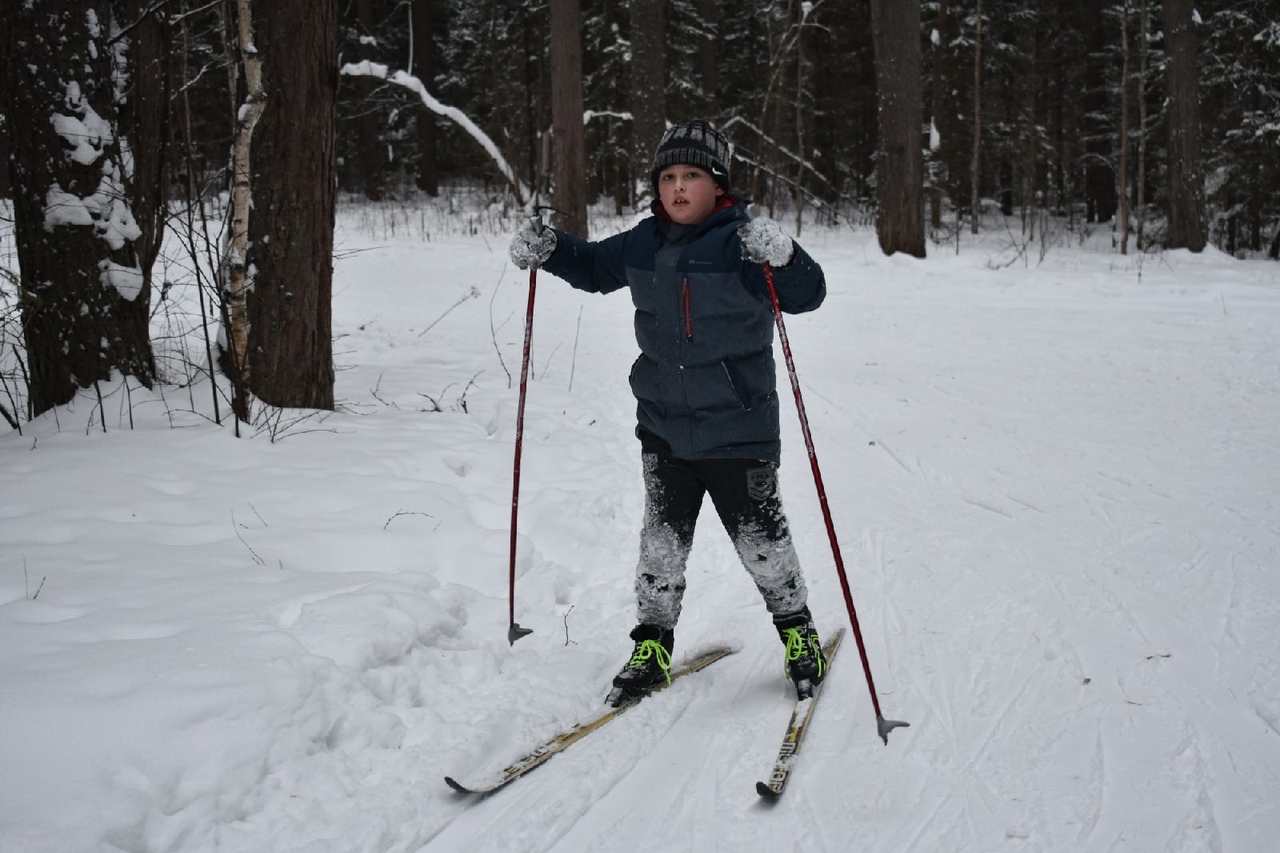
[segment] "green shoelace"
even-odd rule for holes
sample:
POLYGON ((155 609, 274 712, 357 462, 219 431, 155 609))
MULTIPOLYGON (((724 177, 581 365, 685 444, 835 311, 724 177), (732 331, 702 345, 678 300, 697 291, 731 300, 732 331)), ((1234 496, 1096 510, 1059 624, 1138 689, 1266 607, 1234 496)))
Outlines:
POLYGON ((655 659, 666 678, 668 686, 671 682, 670 670, 671 664, 670 652, 659 642, 654 640, 643 640, 638 645, 629 663, 630 668, 641 668, 651 659, 655 659))
MULTIPOLYGON (((811 653, 818 663, 818 676, 821 677, 825 666, 825 661, 821 653, 813 654, 809 640, 805 635, 803 630, 799 628, 785 628, 784 632, 786 639, 786 661, 789 663, 811 653)), ((817 646, 816 642, 811 645, 817 646)))

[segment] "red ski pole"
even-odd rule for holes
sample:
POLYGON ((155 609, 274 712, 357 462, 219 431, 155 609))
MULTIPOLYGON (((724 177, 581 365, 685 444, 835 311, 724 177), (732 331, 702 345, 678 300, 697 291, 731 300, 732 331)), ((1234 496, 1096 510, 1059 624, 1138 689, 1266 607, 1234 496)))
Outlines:
POLYGON ((515 622, 515 595, 517 532, 523 428, 531 343, 537 268, 530 268, 529 286, 516 430, 513 476, 513 487, 510 532, 509 591, 509 623, 508 638, 511 645, 518 639, 532 632, 532 629, 523 628, 515 622))
POLYGON ((764 262, 763 267, 788 372, 796 404, 802 431, 827 531, 853 632, 859 652, 877 721, 877 732, 887 746, 888 733, 894 728, 909 726, 909 723, 883 719, 866 650, 841 554, 817 458, 798 379, 778 298, 772 269, 770 263, 764 262))

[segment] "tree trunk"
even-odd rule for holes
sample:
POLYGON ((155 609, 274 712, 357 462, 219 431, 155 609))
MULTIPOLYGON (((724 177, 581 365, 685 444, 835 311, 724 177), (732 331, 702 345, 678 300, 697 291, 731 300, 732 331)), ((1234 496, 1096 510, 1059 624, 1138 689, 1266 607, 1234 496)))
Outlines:
POLYGON ((699 43, 699 66, 701 89, 704 102, 704 111, 709 117, 715 108, 719 82, 718 75, 717 40, 715 34, 718 27, 718 16, 716 0, 699 0, 698 5, 699 16, 705 32, 699 43))
POLYGON ((949 43, 946 36, 950 28, 949 0, 940 0, 937 6, 937 21, 935 27, 935 36, 931 41, 932 60, 931 65, 929 124, 931 130, 930 149, 930 161, 929 219, 930 227, 936 230, 942 227, 942 203, 944 196, 944 168, 942 160, 942 131, 944 124, 942 116, 944 100, 946 57, 949 52, 949 43))
POLYGON ((665 129, 665 43, 664 12, 665 0, 631 0, 631 15, 632 54, 631 61, 631 106, 633 134, 632 151, 632 180, 641 190, 640 195, 653 191, 649 187, 649 174, 652 155, 665 129))
POLYGON ((1145 250, 1144 233, 1146 210, 1147 153, 1148 139, 1147 80, 1150 57, 1149 45, 1150 25, 1149 0, 1140 0, 1140 65, 1138 89, 1138 126, 1139 138, 1137 156, 1137 182, 1135 235, 1138 251, 1145 250))
POLYGON ((335 206, 335 131, 338 76, 337 56, 338 0, 272 0, 255 6, 256 42, 261 59, 266 105, 254 138, 250 261, 256 267, 248 300, 250 388, 264 403, 282 407, 332 409, 334 375, 331 334, 332 253, 335 206))
POLYGON ((583 120, 581 17, 580 0, 550 0, 551 35, 551 83, 554 154, 554 204, 558 211, 553 221, 563 230, 582 237, 587 236, 586 206, 586 186, 583 120))
MULTIPOLYGON (((0 101, 0 199, 7 199, 11 197, 9 161, 9 122, 3 111, 8 104, 0 101)), ((10 88, 8 73, 5 67, 9 63, 0 63, 0 92, 8 92, 10 88)), ((0 44, 5 44, 4 40, 0 40, 0 44)))
POLYGON ((1130 14, 1129 0, 1123 0, 1121 10, 1121 43, 1122 63, 1120 109, 1120 129, 1119 140, 1120 148, 1118 185, 1120 192, 1120 254, 1127 254, 1130 229, 1128 154, 1129 150, 1130 120, 1129 98, 1130 82, 1130 43, 1128 22, 1130 14))
POLYGON ((1167 243, 1168 248, 1186 248, 1198 253, 1205 248, 1206 239, 1202 213, 1204 202, 1204 182, 1200 152, 1196 38, 1192 19, 1193 0, 1164 0, 1164 24, 1168 49, 1167 82, 1169 138, 1169 223, 1167 243))
POLYGON ((1116 183, 1112 160, 1111 140, 1114 130, 1108 128, 1105 116, 1109 114, 1106 86, 1106 67, 1113 60, 1107 55, 1104 27, 1103 0, 1084 0, 1080 23, 1086 42, 1084 108, 1081 126, 1085 150, 1084 173, 1087 221, 1105 223, 1114 219, 1116 208, 1116 183))
POLYGON ((803 4, 798 11, 799 17, 795 41, 796 45, 796 67, 795 80, 796 88, 793 106, 797 156, 799 161, 795 166, 795 176, 793 184, 793 205, 795 212, 795 225, 793 234, 798 239, 802 234, 804 200, 804 184, 805 172, 810 163, 806 155, 809 153, 805 135, 805 91, 809 82, 806 72, 806 60, 805 45, 808 13, 812 10, 807 4, 803 4))
MULTIPOLYGON (((377 85, 374 78, 363 76, 354 80, 359 100, 356 119, 359 144, 360 169, 365 197, 373 201, 381 201, 385 196, 386 172, 386 157, 379 139, 379 112, 372 103, 372 97, 377 85)), ((356 6, 357 26, 361 36, 373 36, 374 20, 372 0, 358 0, 356 6)), ((357 49, 357 59, 377 61, 379 57, 371 39, 362 38, 357 49)))
MULTIPOLYGON (((232 153, 231 225, 227 250, 225 291, 222 306, 228 346, 222 366, 232 385, 232 407, 238 421, 248 422, 250 414, 248 295, 251 289, 249 249, 253 183, 253 137, 266 104, 262 73, 262 55, 257 49, 253 0, 237 0, 235 15, 236 41, 246 89, 244 105, 233 112, 237 117, 232 153)), ((228 55, 228 65, 235 60, 228 55)))
POLYGON ((172 32, 168 16, 159 13, 145 0, 124 0, 125 20, 129 26, 130 86, 120 114, 121 132, 130 141, 134 168, 129 187, 134 216, 141 232, 138 245, 145 285, 150 290, 152 268, 160 252, 165 226, 165 213, 170 191, 176 145, 173 134, 171 101, 174 85, 172 32))
POLYGON ((901 252, 918 257, 925 257, 925 237, 923 200, 922 93, 919 0, 872 0, 871 10, 879 109, 880 158, 877 170, 876 197, 877 203, 876 226, 880 246, 886 255, 901 252))
MULTIPOLYGON (((413 24, 412 30, 414 67, 409 70, 417 76, 430 91, 435 91, 436 55, 430 8, 431 0, 413 0, 412 8, 413 24)), ((434 197, 439 194, 438 136, 436 114, 420 104, 418 108, 417 125, 418 166, 416 182, 419 189, 434 197)))
POLYGON ((972 146, 969 162, 970 186, 970 198, 969 202, 971 234, 978 234, 980 229, 981 215, 981 137, 983 116, 982 111, 982 83, 983 17, 981 0, 977 0, 975 16, 975 37, 973 79, 972 146))
POLYGON ((157 228, 155 207, 142 214, 152 233, 145 238, 134 211, 140 196, 127 151, 162 146, 162 139, 124 140, 115 81, 141 69, 113 66, 119 55, 111 49, 112 4, 106 0, 85 0, 56 4, 6 3, 0 21, 0 37, 7 63, 4 114, 24 118, 9 123, 10 161, 22 320, 30 383, 29 408, 34 415, 71 400, 79 387, 86 387, 118 370, 150 386, 154 377, 154 362, 148 335, 149 269, 157 228))

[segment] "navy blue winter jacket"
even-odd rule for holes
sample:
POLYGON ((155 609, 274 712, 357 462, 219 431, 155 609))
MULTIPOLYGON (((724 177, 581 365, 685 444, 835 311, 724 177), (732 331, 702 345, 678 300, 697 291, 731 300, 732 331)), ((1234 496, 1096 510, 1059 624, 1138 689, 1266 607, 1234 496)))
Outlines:
MULTIPOLYGON (((673 226, 655 201, 653 214, 628 231, 594 243, 557 230, 557 248, 542 267, 582 291, 608 293, 629 286, 635 308, 635 334, 641 353, 631 368, 630 383, 637 402, 638 426, 664 440, 678 459, 741 458, 780 461, 779 408, 773 352, 774 318, 762 265, 743 261, 737 228, 749 220, 744 206, 727 195, 719 208, 698 226, 673 226)), ((773 271, 780 307, 789 314, 817 309, 826 296, 825 278, 819 265, 797 245, 791 263, 773 271)))

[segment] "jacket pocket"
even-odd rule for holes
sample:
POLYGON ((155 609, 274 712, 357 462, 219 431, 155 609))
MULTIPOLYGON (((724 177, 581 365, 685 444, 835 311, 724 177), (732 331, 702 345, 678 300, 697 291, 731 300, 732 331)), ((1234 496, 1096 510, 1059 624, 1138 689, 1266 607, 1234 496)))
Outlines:
POLYGON ((745 389, 741 387, 743 383, 740 379, 735 381, 734 375, 727 362, 721 360, 720 365, 733 396, 744 411, 752 411, 751 399, 744 393, 745 389))

